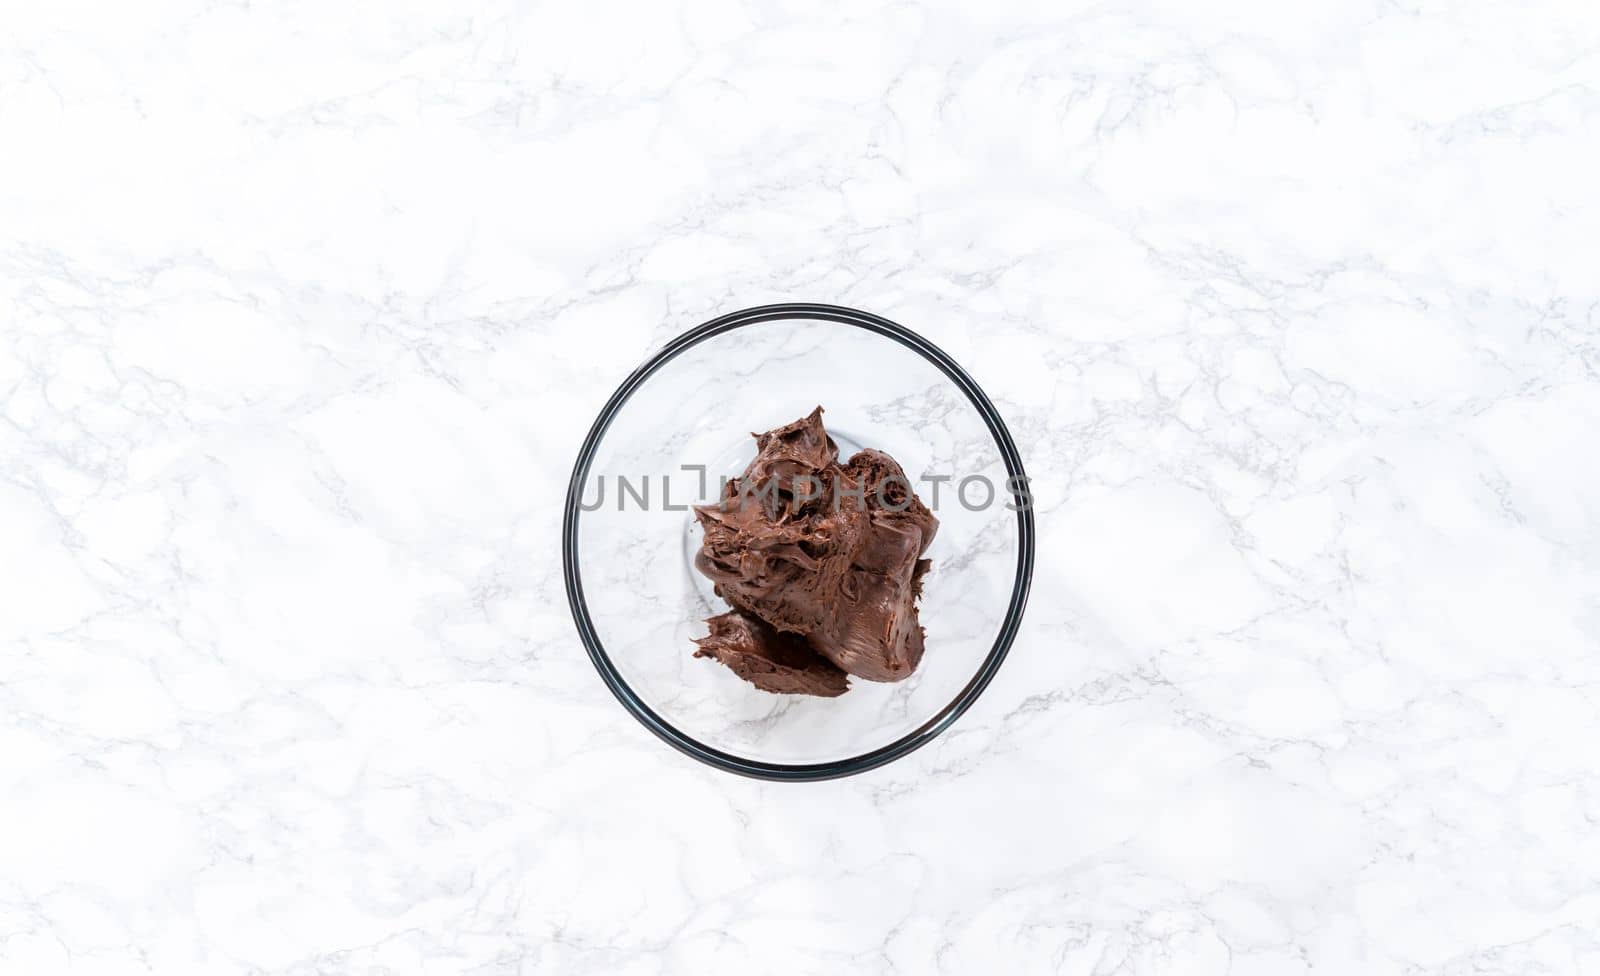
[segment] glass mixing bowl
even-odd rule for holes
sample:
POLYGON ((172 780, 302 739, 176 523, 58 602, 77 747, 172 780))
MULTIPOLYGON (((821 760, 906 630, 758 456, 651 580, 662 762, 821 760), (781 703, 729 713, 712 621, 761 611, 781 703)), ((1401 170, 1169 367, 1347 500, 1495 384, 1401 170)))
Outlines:
POLYGON ((905 755, 937 736, 974 702, 998 670, 1020 625, 1032 575, 1035 533, 1022 462, 1005 424, 981 389, 949 356, 909 329, 870 313, 829 305, 787 304, 746 309, 712 320, 679 336, 629 376, 600 412, 579 454, 569 487, 563 526, 564 577, 577 629, 600 675, 624 707, 660 738, 689 755, 727 771, 768 779, 815 780, 860 773, 905 755), (693 565, 701 534, 689 506, 717 500, 722 478, 737 478, 756 451, 751 434, 794 421, 820 405, 843 462, 860 447, 877 447, 900 462, 918 494, 940 520, 920 605, 927 650, 919 668, 903 682, 877 683, 852 677, 851 690, 836 699, 769 694, 745 682, 719 663, 693 657, 693 638, 707 634, 705 619, 729 609, 693 565))

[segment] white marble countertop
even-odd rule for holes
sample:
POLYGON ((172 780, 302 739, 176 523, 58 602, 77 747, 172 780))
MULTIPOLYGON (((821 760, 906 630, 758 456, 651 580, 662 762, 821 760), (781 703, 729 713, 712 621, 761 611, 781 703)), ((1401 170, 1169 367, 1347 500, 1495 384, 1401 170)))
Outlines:
POLYGON ((1584 0, 1515 5, 1461 2, 934 4, 224 2, 8 4, 0 64, 0 973, 243 976, 585 973, 1517 974, 1600 973, 1600 187, 1600 18, 1584 0), (583 428, 626 372, 672 335, 722 311, 786 299, 870 308, 922 331, 968 367, 1008 416, 1040 496, 1040 556, 1027 623, 996 683, 948 735, 902 762, 850 780, 791 787, 725 776, 666 749, 615 704, 577 644, 559 577, 560 501, 583 428))

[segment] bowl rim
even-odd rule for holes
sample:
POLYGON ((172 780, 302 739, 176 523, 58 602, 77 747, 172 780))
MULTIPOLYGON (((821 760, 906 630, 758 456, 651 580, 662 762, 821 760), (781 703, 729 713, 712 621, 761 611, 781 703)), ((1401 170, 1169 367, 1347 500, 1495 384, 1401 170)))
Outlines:
POLYGON ((1020 628, 1032 580, 1035 553, 1034 520, 1023 462, 1005 423, 983 390, 950 356, 916 332, 886 318, 850 307, 813 303, 780 303, 741 309, 704 322, 673 339, 627 377, 602 408, 579 451, 570 480, 563 520, 563 569, 569 605, 581 639, 600 677, 619 702, 652 733, 679 751, 718 769, 753 778, 775 781, 819 781, 859 774, 906 756, 940 735, 978 699, 1002 665, 1020 628), (650 708, 629 686, 602 646, 584 599, 577 541, 581 493, 602 437, 633 393, 675 357, 701 342, 742 327, 791 319, 821 320, 857 327, 899 342, 933 364, 962 391, 984 419, 1005 463, 1018 521, 1018 556, 1010 601, 994 643, 980 668, 950 703, 911 732, 886 745, 845 759, 805 764, 772 763, 747 758, 710 747, 672 725, 650 708))

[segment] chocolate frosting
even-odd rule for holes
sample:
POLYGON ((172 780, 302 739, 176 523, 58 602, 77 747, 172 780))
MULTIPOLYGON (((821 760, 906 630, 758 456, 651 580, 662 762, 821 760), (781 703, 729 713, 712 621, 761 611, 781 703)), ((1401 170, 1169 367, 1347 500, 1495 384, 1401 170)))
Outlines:
POLYGON ((760 689, 770 692, 835 697, 848 690, 848 678, 844 672, 814 651, 800 636, 776 631, 758 618, 736 610, 708 619, 712 633, 695 641, 699 646, 694 656, 717 660, 760 689))
MULTIPOLYGON (((729 604, 776 632, 802 638, 806 646, 844 672, 872 681, 900 681, 919 664, 925 644, 915 605, 930 561, 922 558, 937 531, 938 521, 916 495, 900 466, 884 452, 866 449, 840 465, 837 446, 824 428, 820 406, 804 419, 755 436, 759 452, 741 478, 725 485, 720 502, 694 509, 705 535, 695 565, 729 604)), ((762 649, 761 656, 781 660, 778 650, 762 649)), ((751 628, 758 642, 764 632, 751 628)))

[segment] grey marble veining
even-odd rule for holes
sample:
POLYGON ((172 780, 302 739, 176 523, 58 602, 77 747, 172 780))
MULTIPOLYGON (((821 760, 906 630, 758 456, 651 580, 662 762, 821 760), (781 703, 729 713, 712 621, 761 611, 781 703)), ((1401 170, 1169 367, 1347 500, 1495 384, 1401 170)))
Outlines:
POLYGON ((35 976, 803 972, 1519 976, 1600 972, 1600 329, 1599 20, 1584 2, 806 4, 228 3, 12 4, 0 40, 0 974, 35 976), (732 779, 670 752, 616 706, 575 641, 556 551, 569 465, 596 410, 632 367, 679 331, 730 309, 781 299, 855 304, 912 326, 952 353, 996 399, 1025 455, 1039 504, 1040 555, 1028 619, 1010 660, 980 703, 934 745, 869 776, 797 788, 732 779))

